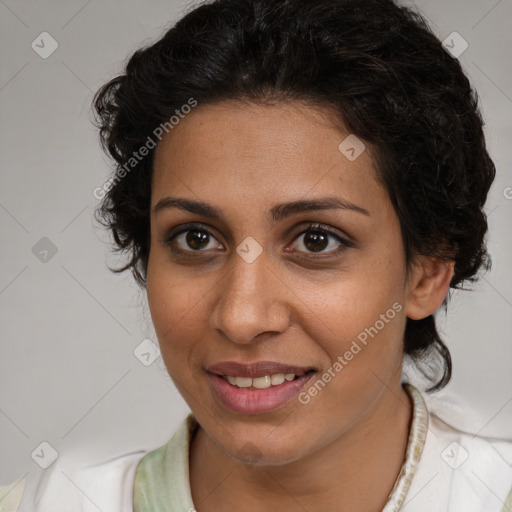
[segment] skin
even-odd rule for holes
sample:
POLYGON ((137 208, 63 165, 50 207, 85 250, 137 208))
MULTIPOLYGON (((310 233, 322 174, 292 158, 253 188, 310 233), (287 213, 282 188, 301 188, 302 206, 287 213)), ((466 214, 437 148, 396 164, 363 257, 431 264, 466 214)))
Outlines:
POLYGON ((156 147, 152 188, 151 239, 147 281, 149 307, 167 370, 200 424, 190 448, 190 483, 195 507, 198 512, 246 510, 250 511, 381 511, 399 473, 405 454, 412 411, 409 397, 400 385, 403 337, 407 317, 420 319, 436 311, 447 293, 454 263, 416 257, 411 273, 407 274, 399 222, 387 193, 377 179, 370 146, 354 161, 349 161, 337 148, 349 133, 325 110, 299 103, 262 106, 223 102, 213 105, 198 105, 156 147), (255 415, 234 413, 222 406, 212 389, 205 368, 221 361, 250 362, 268 360, 316 368, 320 377, 367 327, 373 326, 396 302, 403 307, 333 379, 306 406, 294 399, 276 410, 255 415), (279 202, 337 196, 369 211, 369 216, 349 209, 331 209, 302 212, 270 224, 266 213, 279 202), (221 218, 215 219, 173 207, 153 211, 156 203, 168 196, 208 202, 221 212, 221 218), (189 222, 204 224, 210 236, 199 250, 188 245, 183 234, 172 243, 163 241, 173 228, 189 222), (348 248, 329 235, 319 254, 303 232, 309 222, 320 222, 353 244, 348 248), (235 249, 250 235, 264 250, 251 264, 242 259, 235 249))

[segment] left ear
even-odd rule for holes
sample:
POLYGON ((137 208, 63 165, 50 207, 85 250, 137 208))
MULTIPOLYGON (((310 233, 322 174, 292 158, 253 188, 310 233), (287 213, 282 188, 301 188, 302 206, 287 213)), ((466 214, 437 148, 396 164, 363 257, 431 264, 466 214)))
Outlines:
POLYGON ((453 276, 455 261, 442 261, 432 257, 421 256, 416 258, 415 267, 409 282, 409 290, 406 302, 405 312, 407 317, 417 321, 427 317, 435 312, 444 300, 448 292, 450 283, 453 276))

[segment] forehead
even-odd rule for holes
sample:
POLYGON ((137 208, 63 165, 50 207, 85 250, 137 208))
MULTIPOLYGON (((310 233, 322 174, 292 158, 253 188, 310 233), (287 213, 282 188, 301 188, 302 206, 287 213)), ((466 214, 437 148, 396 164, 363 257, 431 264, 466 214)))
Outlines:
POLYGON ((190 198, 209 199, 219 204, 230 205, 237 204, 259 208, 264 204, 330 195, 338 195, 369 210, 387 207, 387 194, 375 177, 375 164, 368 144, 354 160, 363 147, 363 143, 350 134, 328 111, 298 103, 277 104, 270 106, 241 104, 237 102, 223 102, 212 105, 199 105, 164 136, 155 151, 152 191, 152 207, 165 195, 184 195, 190 198), (355 151, 346 152, 347 145, 355 151))

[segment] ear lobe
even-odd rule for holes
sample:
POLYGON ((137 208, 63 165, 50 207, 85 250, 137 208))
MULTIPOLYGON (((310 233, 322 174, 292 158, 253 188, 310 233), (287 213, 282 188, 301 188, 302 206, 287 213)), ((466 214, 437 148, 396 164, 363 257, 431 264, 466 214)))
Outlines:
POLYGON ((442 261, 438 259, 429 257, 420 257, 415 270, 414 276, 411 280, 411 287, 407 298, 405 310, 407 317, 417 321, 427 317, 435 312, 442 303, 448 292, 451 280, 453 276, 455 261, 442 261))

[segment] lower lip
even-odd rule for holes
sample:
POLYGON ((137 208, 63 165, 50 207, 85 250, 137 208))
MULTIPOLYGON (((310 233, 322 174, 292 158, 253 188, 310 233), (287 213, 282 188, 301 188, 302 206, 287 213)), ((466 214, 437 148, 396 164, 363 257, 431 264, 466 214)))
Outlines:
POLYGON ((282 384, 264 389, 248 388, 239 388, 230 384, 222 377, 216 374, 208 373, 212 386, 222 404, 227 408, 235 412, 245 414, 255 414, 270 411, 283 405, 289 401, 298 394, 305 384, 314 374, 314 372, 309 372, 298 378, 292 381, 286 381, 282 384))

